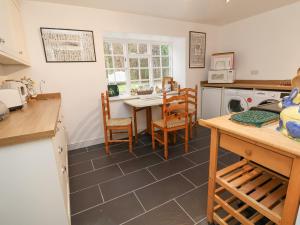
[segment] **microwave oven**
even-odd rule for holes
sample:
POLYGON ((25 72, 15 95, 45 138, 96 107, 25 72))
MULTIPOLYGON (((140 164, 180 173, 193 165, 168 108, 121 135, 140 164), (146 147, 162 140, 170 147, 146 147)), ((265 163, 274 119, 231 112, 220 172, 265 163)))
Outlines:
POLYGON ((230 52, 226 53, 217 53, 212 55, 211 60, 211 70, 233 70, 234 68, 234 52, 230 52))
POLYGON ((233 70, 220 70, 216 71, 209 71, 208 76, 208 83, 234 83, 235 79, 235 71, 233 70))

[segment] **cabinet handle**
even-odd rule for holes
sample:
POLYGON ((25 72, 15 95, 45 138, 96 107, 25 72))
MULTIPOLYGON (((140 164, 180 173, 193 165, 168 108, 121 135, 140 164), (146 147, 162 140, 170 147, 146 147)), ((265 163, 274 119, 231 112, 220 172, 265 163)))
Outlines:
POLYGON ((62 121, 60 120, 56 121, 59 123, 62 123, 62 121))
POLYGON ((61 147, 59 147, 58 150, 59 153, 62 153, 63 152, 63 148, 61 147))
POLYGON ((245 152, 247 156, 251 156, 252 152, 250 149, 246 149, 245 152))
POLYGON ((19 51, 19 54, 22 55, 23 53, 23 51, 19 51))
POLYGON ((66 166, 63 166, 62 169, 61 169, 63 174, 66 173, 66 166))
POLYGON ((1 38, 0 39, 0 43, 1 43, 5 44, 5 40, 1 38))

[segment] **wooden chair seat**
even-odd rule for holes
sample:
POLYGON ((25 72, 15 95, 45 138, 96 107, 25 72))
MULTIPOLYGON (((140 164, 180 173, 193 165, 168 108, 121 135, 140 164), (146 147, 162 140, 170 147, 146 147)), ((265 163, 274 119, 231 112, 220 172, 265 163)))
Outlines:
POLYGON ((180 95, 184 93, 186 93, 188 97, 188 108, 189 122, 190 134, 190 138, 194 137, 193 136, 192 132, 193 130, 193 126, 196 126, 197 122, 197 116, 198 94, 198 88, 196 84, 195 87, 196 88, 185 88, 181 89, 179 86, 179 89, 178 94, 180 95))
MULTIPOLYGON (((181 118, 183 119, 177 119, 171 120, 167 122, 167 128, 172 128, 180 126, 184 126, 185 124, 185 118, 181 118)), ((164 120, 162 119, 160 120, 158 120, 153 122, 155 126, 157 126, 161 128, 164 128, 164 120)))
POLYGON ((107 122, 107 126, 111 127, 116 126, 127 126, 131 124, 132 122, 131 118, 110 118, 112 119, 108 119, 107 122))
POLYGON ((133 136, 132 127, 132 119, 130 118, 111 118, 110 112, 110 108, 109 97, 107 90, 106 93, 102 93, 101 96, 102 103, 103 123, 104 132, 105 146, 105 150, 108 155, 109 153, 109 146, 111 143, 128 142, 129 146, 129 152, 132 152, 132 140, 133 136), (128 133, 128 139, 113 139, 113 134, 119 134, 121 133, 128 133))
POLYGON ((152 146, 155 151, 155 142, 158 141, 159 143, 164 145, 164 155, 165 159, 168 159, 168 133, 173 133, 174 142, 176 142, 176 131, 184 129, 185 133, 184 137, 185 141, 184 148, 185 152, 188 152, 188 128, 189 122, 188 109, 187 94, 166 98, 166 93, 164 90, 163 95, 163 104, 162 109, 163 119, 155 121, 152 121, 152 146), (159 131, 156 132, 157 128, 159 131))

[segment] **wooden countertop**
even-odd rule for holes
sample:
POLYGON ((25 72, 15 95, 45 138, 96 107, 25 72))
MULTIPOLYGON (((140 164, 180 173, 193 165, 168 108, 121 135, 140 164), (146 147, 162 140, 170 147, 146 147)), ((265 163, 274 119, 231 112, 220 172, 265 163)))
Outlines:
POLYGON ((292 88, 290 81, 278 80, 237 80, 233 83, 219 84, 208 83, 207 81, 201 82, 201 86, 203 87, 207 87, 232 88, 258 89, 269 90, 275 90, 290 91, 292 88))
POLYGON ((200 119, 199 124, 210 128, 213 127, 234 135, 242 138, 240 139, 246 139, 253 142, 258 145, 261 145, 275 151, 279 151, 282 154, 289 156, 295 156, 300 157, 300 142, 295 141, 283 135, 275 129, 279 123, 275 123, 258 128, 250 126, 246 126, 235 123, 229 120, 230 116, 228 114, 227 116, 217 117, 212 119, 204 120, 200 119))
POLYGON ((53 137, 55 134, 56 124, 58 119, 61 102, 61 98, 59 92, 54 94, 47 94, 38 96, 38 98, 34 100, 30 100, 27 105, 23 107, 23 109, 15 111, 10 113, 9 117, 2 121, 0 121, 0 146, 21 143, 38 139, 53 137))

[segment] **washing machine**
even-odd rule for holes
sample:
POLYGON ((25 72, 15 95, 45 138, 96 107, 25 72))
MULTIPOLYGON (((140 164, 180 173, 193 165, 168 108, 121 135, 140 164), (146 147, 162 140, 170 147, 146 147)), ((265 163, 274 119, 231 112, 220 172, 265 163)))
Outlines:
POLYGON ((222 115, 225 115, 249 110, 252 107, 281 100, 283 97, 289 94, 288 92, 274 91, 263 91, 255 90, 233 89, 225 89, 224 92, 223 96, 222 109, 222 115))

